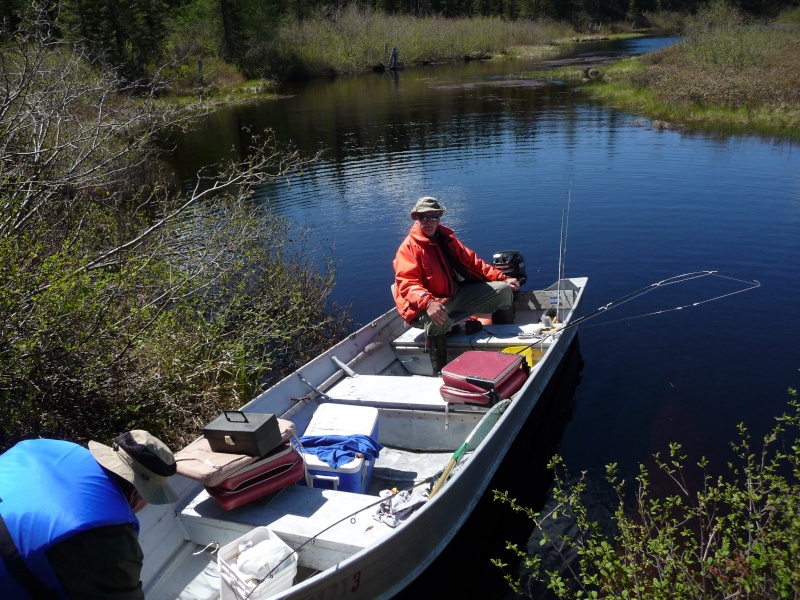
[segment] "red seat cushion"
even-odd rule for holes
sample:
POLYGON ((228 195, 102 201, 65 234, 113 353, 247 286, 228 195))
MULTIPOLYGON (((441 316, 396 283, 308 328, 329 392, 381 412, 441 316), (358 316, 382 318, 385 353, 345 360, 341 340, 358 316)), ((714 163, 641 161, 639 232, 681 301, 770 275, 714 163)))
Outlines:
POLYGON ((285 444, 255 463, 239 471, 213 487, 205 486, 208 492, 224 509, 229 510, 284 488, 297 482, 304 477, 304 466, 302 458, 290 444, 285 444))

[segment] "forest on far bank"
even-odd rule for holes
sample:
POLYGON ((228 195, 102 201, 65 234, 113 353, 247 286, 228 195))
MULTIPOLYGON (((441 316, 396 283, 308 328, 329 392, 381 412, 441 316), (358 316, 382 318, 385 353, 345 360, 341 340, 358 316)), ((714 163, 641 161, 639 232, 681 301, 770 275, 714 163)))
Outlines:
MULTIPOLYGON (((115 69, 124 79, 142 84, 168 81, 194 81, 203 76, 220 78, 227 71, 250 79, 316 76, 319 72, 302 64, 303 48, 326 34, 318 24, 311 34, 297 36, 306 21, 337 21, 354 8, 362 15, 405 16, 418 20, 482 19, 493 28, 499 23, 525 21, 541 29, 541 23, 557 23, 571 27, 575 31, 599 30, 612 24, 626 24, 632 28, 647 28, 653 15, 690 14, 707 4, 705 0, 468 0, 220 0, 0 0, 0 17, 4 34, 19 29, 35 12, 49 21, 50 33, 68 42, 78 42, 115 69), (287 45, 287 28, 295 38, 287 45), (204 72, 198 73, 198 60, 203 62, 204 72)), ((773 18, 785 9, 798 6, 797 0, 730 0, 733 6, 753 18, 773 18)), ((386 50, 396 45, 389 34, 384 34, 384 39, 374 39, 383 59, 386 50)), ((341 23, 340 28, 359 28, 372 24, 364 16, 341 23)), ((335 51, 346 61, 355 51, 339 41, 335 51)), ((473 35, 465 33, 465 43, 473 35)))

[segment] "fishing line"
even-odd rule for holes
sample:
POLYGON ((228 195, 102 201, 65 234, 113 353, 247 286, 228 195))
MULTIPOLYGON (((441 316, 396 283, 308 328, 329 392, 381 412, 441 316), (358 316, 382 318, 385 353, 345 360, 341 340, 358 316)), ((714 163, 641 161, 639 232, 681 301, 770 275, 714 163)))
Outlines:
MULTIPOLYGON (((711 276, 738 282, 747 286, 734 291, 675 307, 664 309, 583 326, 583 328, 612 324, 685 309, 698 306, 761 287, 760 281, 753 279, 744 278, 735 274, 721 271, 697 271, 674 276, 654 283, 625 295, 604 305, 585 315, 557 329, 544 332, 530 343, 523 345, 523 349, 517 355, 527 349, 533 349, 537 346, 544 350, 544 342, 547 338, 585 322, 646 294, 673 285, 711 276)), ((491 335, 498 336, 489 330, 485 330, 491 335)))
POLYGON ((653 283, 610 302, 579 318, 566 325, 563 329, 576 326, 580 323, 587 321, 651 292, 673 285, 687 282, 705 277, 718 277, 747 285, 743 288, 709 298, 670 308, 658 310, 595 324, 589 327, 621 322, 690 308, 735 295, 760 287, 760 281, 753 279, 744 278, 735 274, 721 271, 710 270, 693 272, 678 275, 653 283))
MULTIPOLYGON (((298 554, 309 544, 313 545, 317 538, 332 528, 348 520, 355 524, 355 517, 361 513, 376 506, 387 501, 387 497, 381 497, 380 499, 361 508, 350 514, 335 521, 304 542, 293 551, 293 554, 298 554)), ((263 582, 272 577, 282 564, 292 556, 291 554, 278 563, 263 577, 258 580, 253 589, 249 591, 243 600, 247 600, 263 582)), ((433 483, 440 473, 437 473, 411 485, 411 486, 404 491, 410 491, 420 486, 433 483)))

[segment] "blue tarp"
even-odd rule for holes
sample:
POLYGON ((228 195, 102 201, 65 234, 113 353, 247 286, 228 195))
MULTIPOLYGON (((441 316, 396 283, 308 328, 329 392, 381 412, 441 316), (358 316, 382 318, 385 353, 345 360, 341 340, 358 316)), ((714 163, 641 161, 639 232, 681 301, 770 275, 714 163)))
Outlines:
POLYGON ((303 436, 299 440, 304 452, 315 455, 322 461, 334 468, 344 465, 354 459, 359 452, 368 458, 377 458, 383 446, 368 435, 355 434, 347 436, 337 435, 313 436, 303 436))

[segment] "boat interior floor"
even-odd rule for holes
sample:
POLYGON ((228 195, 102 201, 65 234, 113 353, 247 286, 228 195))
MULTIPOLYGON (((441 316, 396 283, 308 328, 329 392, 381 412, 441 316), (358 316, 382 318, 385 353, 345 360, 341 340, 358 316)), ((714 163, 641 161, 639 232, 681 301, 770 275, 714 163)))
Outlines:
POLYGON ((381 490, 396 488, 400 490, 408 489, 434 476, 443 470, 452 456, 452 452, 411 452, 388 447, 384 447, 376 461, 369 487, 367 491, 369 495, 379 495, 381 490))
POLYGON ((294 549, 303 547, 298 572, 298 582, 376 542, 389 533, 390 527, 372 518, 377 511, 381 490, 394 488, 404 490, 438 476, 452 456, 452 451, 428 452, 415 452, 384 446, 376 462, 369 487, 365 494, 291 486, 233 510, 227 512, 202 489, 180 512, 178 519, 187 540, 169 573, 151 590, 148 597, 163 600, 177 597, 180 590, 193 589, 200 590, 198 594, 186 596, 199 599, 210 588, 218 588, 219 576, 212 544, 225 545, 258 526, 268 526, 294 549))
MULTIPOLYGON (((230 530, 231 540, 250 530, 254 526, 269 525, 290 544, 296 546, 314 536, 327 526, 353 513, 367 514, 369 520, 377 508, 380 490, 395 488, 407 489, 435 475, 444 468, 452 456, 452 452, 418 453, 384 447, 376 463, 367 493, 359 494, 342 491, 314 489, 302 486, 291 486, 230 511, 226 511, 203 490, 180 512, 181 520, 188 538, 198 544, 207 544, 213 531, 219 537, 221 530, 230 530)), ((375 527, 368 537, 360 533, 354 537, 352 528, 344 524, 325 532, 317 541, 350 549, 358 549, 382 536, 383 527, 375 527)))

